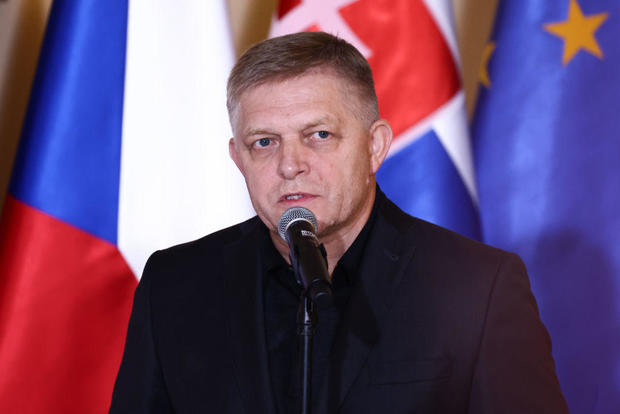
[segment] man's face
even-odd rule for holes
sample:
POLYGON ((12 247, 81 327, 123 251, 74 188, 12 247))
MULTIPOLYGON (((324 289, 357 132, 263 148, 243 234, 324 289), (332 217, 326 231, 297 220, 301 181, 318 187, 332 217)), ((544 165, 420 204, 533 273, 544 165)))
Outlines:
POLYGON ((245 178, 252 204, 260 218, 272 232, 277 232, 277 224, 282 212, 293 206, 304 206, 314 213, 319 223, 318 235, 324 240, 341 237, 349 232, 361 229, 372 208, 375 187, 374 174, 383 160, 391 138, 390 126, 383 120, 372 123, 361 119, 359 97, 345 80, 331 72, 315 70, 296 78, 268 83, 251 88, 241 95, 233 119, 233 131, 236 137, 230 141, 230 154, 245 178))

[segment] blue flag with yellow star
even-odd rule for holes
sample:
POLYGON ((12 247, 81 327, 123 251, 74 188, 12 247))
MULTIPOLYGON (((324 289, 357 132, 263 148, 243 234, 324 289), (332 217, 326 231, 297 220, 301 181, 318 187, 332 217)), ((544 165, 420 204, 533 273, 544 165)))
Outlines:
POLYGON ((551 335, 558 376, 571 413, 620 413, 620 2, 616 0, 507 0, 500 2, 492 40, 487 47, 480 78, 482 84, 473 129, 474 150, 483 240, 488 243, 520 254, 526 263, 543 320, 551 335))

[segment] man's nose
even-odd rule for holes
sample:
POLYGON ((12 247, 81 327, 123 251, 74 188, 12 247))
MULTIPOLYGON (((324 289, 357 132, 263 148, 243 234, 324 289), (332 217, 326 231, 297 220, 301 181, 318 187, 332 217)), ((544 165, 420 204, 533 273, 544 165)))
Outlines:
POLYGON ((282 142, 280 148, 278 172, 284 179, 294 179, 299 175, 308 172, 309 168, 307 160, 307 155, 302 143, 288 141, 290 142, 282 142))

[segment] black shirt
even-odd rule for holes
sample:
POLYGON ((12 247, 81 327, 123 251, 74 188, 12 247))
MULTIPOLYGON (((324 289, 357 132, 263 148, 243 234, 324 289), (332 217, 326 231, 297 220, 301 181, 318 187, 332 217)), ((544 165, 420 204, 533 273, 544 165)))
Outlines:
MULTIPOLYGON (((298 412, 300 407, 300 376, 297 328, 297 314, 302 288, 296 279, 292 268, 286 262, 275 248, 265 227, 265 239, 262 244, 264 313, 269 370, 277 411, 281 414, 298 412)), ((328 362, 331 348, 338 326, 358 275, 359 265, 363 257, 365 246, 375 218, 378 203, 376 199, 368 221, 353 243, 341 258, 334 270, 332 278, 333 306, 319 309, 317 325, 313 344, 312 383, 312 397, 315 402, 321 384, 327 377, 328 362)))

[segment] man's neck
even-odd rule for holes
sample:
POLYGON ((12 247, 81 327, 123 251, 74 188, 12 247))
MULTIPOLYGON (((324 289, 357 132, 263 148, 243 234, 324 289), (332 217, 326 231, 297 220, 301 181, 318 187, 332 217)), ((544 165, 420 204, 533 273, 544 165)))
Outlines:
MULTIPOLYGON (((362 207, 362 211, 357 215, 356 220, 341 229, 326 236, 319 237, 325 248, 327 254, 328 270, 331 277, 336 266, 341 258, 357 238, 360 233, 369 219, 376 197, 376 189, 373 187, 366 204, 362 207)), ((270 235, 275 247, 285 260, 290 264, 288 244, 276 233, 270 232, 270 235)))

